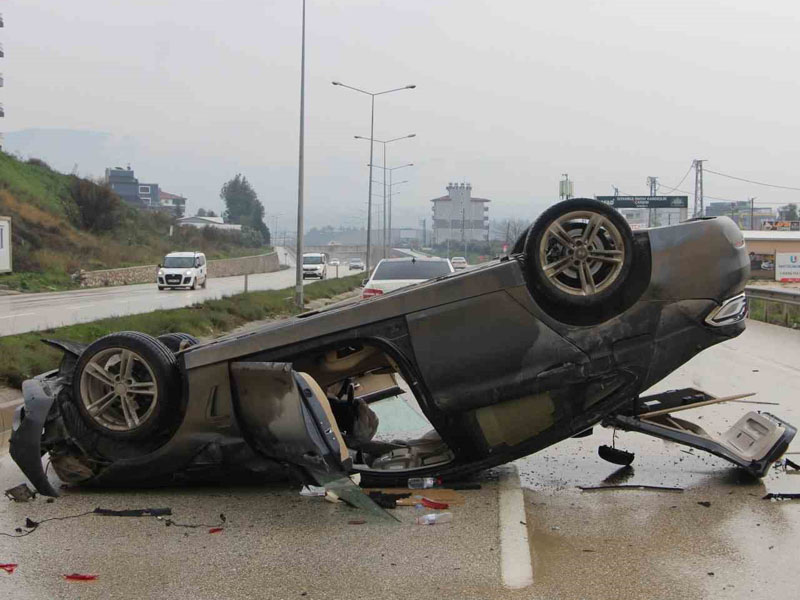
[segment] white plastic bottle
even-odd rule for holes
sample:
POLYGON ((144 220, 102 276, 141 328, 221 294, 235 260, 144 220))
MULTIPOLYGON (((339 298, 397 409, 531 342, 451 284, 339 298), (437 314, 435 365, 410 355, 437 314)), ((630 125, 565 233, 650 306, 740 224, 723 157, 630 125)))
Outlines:
POLYGON ((437 484, 437 479, 432 477, 413 477, 408 479, 408 489, 423 489, 435 487, 433 486, 437 484))
POLYGON ((448 512, 441 512, 437 513, 432 513, 419 516, 415 519, 417 525, 431 525, 448 523, 452 522, 452 513, 448 512))

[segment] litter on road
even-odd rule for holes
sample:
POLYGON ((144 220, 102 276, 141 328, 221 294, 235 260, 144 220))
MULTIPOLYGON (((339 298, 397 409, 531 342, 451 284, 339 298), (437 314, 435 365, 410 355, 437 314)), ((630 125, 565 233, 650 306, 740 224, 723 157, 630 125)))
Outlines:
POLYGON ((661 491, 682 493, 685 488, 645 485, 637 485, 627 484, 625 485, 614 485, 592 486, 579 486, 577 487, 583 491, 595 491, 618 490, 630 490, 653 491, 661 491))

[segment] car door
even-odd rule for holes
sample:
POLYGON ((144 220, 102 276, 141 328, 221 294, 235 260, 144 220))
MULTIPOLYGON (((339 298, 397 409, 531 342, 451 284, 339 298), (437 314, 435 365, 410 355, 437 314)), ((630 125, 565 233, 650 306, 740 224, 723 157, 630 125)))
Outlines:
POLYGON ((346 475, 352 464, 348 451, 325 394, 313 378, 306 374, 297 372, 287 363, 255 362, 233 362, 230 367, 235 414, 246 440, 255 451, 269 458, 290 463, 303 470, 321 485, 346 475))

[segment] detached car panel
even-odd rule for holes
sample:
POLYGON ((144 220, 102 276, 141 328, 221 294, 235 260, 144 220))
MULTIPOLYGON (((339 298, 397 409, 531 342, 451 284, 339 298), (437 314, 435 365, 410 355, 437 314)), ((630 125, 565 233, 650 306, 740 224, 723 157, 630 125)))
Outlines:
MULTIPOLYGON (((436 476, 450 480, 536 452, 600 423, 669 439, 712 452, 760 477, 785 450, 796 430, 772 415, 753 413, 720 441, 679 419, 647 418, 641 394, 703 349, 741 334, 747 305, 742 296, 749 264, 739 229, 727 218, 705 219, 633 233, 618 212, 593 200, 575 199, 551 207, 521 236, 509 257, 348 305, 304 314, 252 331, 197 345, 183 333, 159 340, 133 332, 113 334, 84 347, 66 346, 60 371, 36 377, 50 401, 41 437, 42 395, 28 394, 11 444, 18 464, 42 493, 49 493, 39 457, 47 451, 58 476, 68 481, 107 485, 157 484, 194 480, 256 479, 284 473, 306 482, 347 486, 347 475, 360 472, 363 484, 402 485, 410 475, 436 476), (401 410, 410 411, 408 423, 427 423, 431 428, 398 435, 377 417, 401 410)), ((704 397, 688 393, 679 402, 662 396, 665 408, 702 403, 704 397)))

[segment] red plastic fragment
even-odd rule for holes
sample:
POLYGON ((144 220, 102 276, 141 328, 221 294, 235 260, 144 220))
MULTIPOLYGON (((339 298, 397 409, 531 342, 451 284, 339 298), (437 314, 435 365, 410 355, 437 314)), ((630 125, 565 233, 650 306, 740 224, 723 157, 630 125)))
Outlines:
POLYGON ((4 564, 0 564, 0 569, 4 570, 5 572, 10 574, 14 573, 15 569, 17 568, 18 564, 14 563, 6 563, 4 564))
POLYGON ((72 573, 74 574, 64 574, 63 577, 68 581, 92 581, 98 579, 98 575, 86 574, 72 573))
POLYGON ((449 504, 447 503, 437 501, 429 499, 425 497, 422 497, 421 502, 425 507, 433 509, 445 509, 449 508, 449 504))
POLYGON ((220 527, 213 527, 215 528, 210 528, 208 532, 209 534, 213 534, 218 533, 224 531, 224 528, 220 527))

